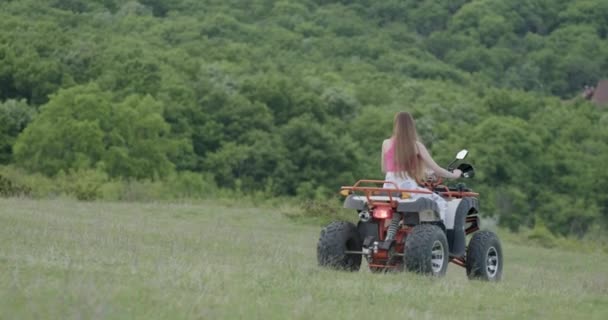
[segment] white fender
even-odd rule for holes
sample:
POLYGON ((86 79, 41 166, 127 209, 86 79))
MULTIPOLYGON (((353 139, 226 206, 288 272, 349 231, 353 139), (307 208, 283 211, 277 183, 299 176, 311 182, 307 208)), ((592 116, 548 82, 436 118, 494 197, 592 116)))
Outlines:
POLYGON ((458 199, 452 198, 451 200, 447 201, 447 206, 445 220, 444 222, 446 229, 452 229, 454 228, 455 218, 456 211, 462 199, 458 199))

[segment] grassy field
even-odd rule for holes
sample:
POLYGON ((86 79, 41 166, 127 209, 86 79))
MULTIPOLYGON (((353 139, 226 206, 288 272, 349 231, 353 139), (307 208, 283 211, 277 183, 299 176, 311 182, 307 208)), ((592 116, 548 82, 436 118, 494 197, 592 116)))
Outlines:
POLYGON ((503 241, 506 262, 503 281, 497 284, 468 281, 462 268, 450 264, 447 278, 431 279, 411 274, 373 274, 365 269, 357 273, 334 272, 317 268, 315 253, 319 227, 293 222, 275 210, 224 206, 216 203, 170 204, 83 203, 65 200, 45 201, 0 199, 0 319, 379 319, 608 319, 608 255, 604 253, 588 253, 542 249, 503 241))

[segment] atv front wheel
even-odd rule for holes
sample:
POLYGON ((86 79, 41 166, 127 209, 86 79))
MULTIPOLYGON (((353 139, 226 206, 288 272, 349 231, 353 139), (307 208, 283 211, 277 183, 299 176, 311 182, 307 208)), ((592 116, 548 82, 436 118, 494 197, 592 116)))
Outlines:
POLYGON ((497 236, 493 232, 487 231, 481 231, 474 234, 468 245, 466 259, 466 266, 467 276, 471 279, 477 279, 487 281, 500 281, 502 275, 503 261, 501 245, 497 236))
POLYGON ((449 260, 447 239, 445 234, 442 229, 437 226, 429 224, 422 224, 414 227, 412 231, 407 237, 405 243, 404 258, 405 270, 433 276, 442 276, 446 273, 449 260))
POLYGON ((359 252, 363 249, 359 234, 355 225, 349 222, 339 221, 330 224, 322 230, 317 246, 317 259, 320 266, 341 270, 354 271, 359 271, 362 258, 362 254, 350 254, 346 251, 352 251, 359 252))

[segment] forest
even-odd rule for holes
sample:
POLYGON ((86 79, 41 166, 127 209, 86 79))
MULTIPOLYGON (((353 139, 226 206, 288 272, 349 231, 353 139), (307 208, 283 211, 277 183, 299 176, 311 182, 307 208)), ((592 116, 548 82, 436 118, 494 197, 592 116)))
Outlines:
POLYGON ((407 110, 415 116, 420 137, 440 164, 447 164, 460 149, 467 148, 478 175, 466 183, 481 193, 483 212, 511 230, 542 225, 555 234, 579 236, 608 227, 608 109, 581 98, 582 89, 608 77, 608 1, 524 0, 248 0, 0 0, 0 188, 5 195, 19 189, 33 196, 51 196, 57 192, 72 193, 85 200, 104 199, 104 190, 137 181, 183 191, 183 196, 202 197, 219 189, 265 197, 295 197, 303 199, 324 199, 336 196, 339 187, 363 178, 380 178, 380 151, 382 140, 390 136, 394 113, 407 110))

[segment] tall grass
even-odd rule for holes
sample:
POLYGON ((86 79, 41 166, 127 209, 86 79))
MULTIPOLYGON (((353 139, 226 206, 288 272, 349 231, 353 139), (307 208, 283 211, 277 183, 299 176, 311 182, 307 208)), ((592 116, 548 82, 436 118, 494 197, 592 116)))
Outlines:
POLYGON ((151 203, 85 203, 68 200, 38 200, 0 199, 0 319, 354 319, 376 318, 393 319, 482 319, 607 319, 608 312, 608 255, 601 252, 586 253, 539 248, 503 241, 506 262, 503 282, 496 284, 469 281, 460 267, 450 265, 448 275, 442 279, 431 279, 408 273, 377 275, 364 270, 354 274, 321 269, 316 265, 315 249, 320 227, 294 222, 276 210, 239 206, 237 198, 230 207, 211 202, 169 204, 151 203))

